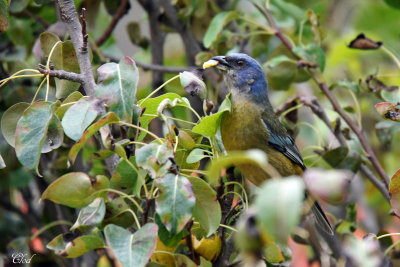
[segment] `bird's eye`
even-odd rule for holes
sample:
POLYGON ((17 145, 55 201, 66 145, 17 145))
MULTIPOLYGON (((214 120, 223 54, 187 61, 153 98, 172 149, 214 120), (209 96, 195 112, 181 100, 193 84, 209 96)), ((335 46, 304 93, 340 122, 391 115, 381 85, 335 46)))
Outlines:
POLYGON ((244 65, 244 61, 240 60, 238 61, 237 62, 238 67, 239 66, 243 66, 244 65))

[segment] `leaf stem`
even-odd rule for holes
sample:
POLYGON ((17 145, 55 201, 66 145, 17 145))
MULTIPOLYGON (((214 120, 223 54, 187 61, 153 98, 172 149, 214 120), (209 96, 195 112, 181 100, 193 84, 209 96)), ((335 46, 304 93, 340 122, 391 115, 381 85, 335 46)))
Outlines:
POLYGON ((53 227, 59 225, 72 225, 72 223, 68 221, 62 220, 58 220, 53 222, 52 222, 44 226, 36 232, 30 237, 30 240, 32 240, 34 239, 44 232, 53 227))
POLYGON ((134 164, 127 159, 124 159, 131 167, 136 172, 138 176, 142 181, 145 192, 146 197, 148 194, 148 190, 146 186, 146 184, 145 177, 142 177, 139 171, 134 164))
POLYGON ((32 100, 31 105, 35 102, 36 98, 39 93, 41 88, 42 88, 43 84, 45 83, 48 78, 47 75, 42 81, 39 86, 32 100))
POLYGON ((394 236, 400 236, 400 233, 387 233, 389 234, 384 234, 376 237, 377 241, 378 240, 382 238, 394 236))
POLYGON ((248 198, 247 193, 245 189, 242 184, 239 183, 235 181, 230 181, 225 183, 226 186, 231 184, 236 185, 240 187, 244 196, 245 202, 244 202, 246 206, 246 209, 248 209, 248 198))
POLYGON ((143 103, 155 94, 164 87, 171 82, 180 77, 179 73, 178 75, 175 76, 165 82, 152 92, 146 97, 142 100, 140 101, 141 105, 143 103))
POLYGON ((138 219, 137 215, 130 209, 126 209, 122 211, 117 214, 111 218, 111 219, 116 217, 126 212, 128 212, 132 215, 134 219, 136 224, 137 224, 138 229, 142 228, 141 227, 141 226, 138 219))
POLYGON ((400 62, 399 60, 389 49, 382 45, 380 48, 389 56, 391 57, 396 64, 399 69, 400 69, 400 62))
POLYGON ((139 126, 128 123, 121 121, 120 121, 117 123, 124 125, 134 128, 138 129, 150 135, 154 138, 159 142, 161 143, 159 144, 161 144, 165 143, 156 135, 150 131, 139 126))
POLYGON ((4 85, 10 80, 21 78, 30 77, 42 77, 45 75, 41 74, 29 74, 27 75, 23 75, 11 76, 0 81, 0 88, 4 85))
MULTIPOLYGON (((56 47, 57 47, 58 44, 62 43, 61 41, 57 41, 53 46, 49 54, 48 59, 46 65, 46 70, 50 70, 50 66, 51 58, 52 57, 56 47)), ((50 85, 50 79, 47 79, 47 85, 45 101, 48 101, 48 97, 50 85)))
POLYGON ((238 230, 230 226, 223 224, 219 224, 219 226, 230 230, 234 232, 238 232, 238 230))
POLYGON ((109 188, 105 188, 97 191, 94 193, 107 192, 112 192, 120 195, 123 196, 131 201, 137 208, 140 212, 143 212, 143 210, 137 202, 136 200, 135 200, 131 197, 125 193, 114 189, 109 188))

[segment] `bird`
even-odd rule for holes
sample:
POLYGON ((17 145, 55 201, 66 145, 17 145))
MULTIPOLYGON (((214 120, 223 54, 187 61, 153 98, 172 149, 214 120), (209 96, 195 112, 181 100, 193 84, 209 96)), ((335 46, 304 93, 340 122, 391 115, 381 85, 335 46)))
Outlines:
MULTIPOLYGON (((306 168, 301 155, 292 137, 288 134, 286 129, 279 120, 278 116, 275 113, 268 96, 268 82, 265 74, 261 66, 256 60, 244 53, 231 53, 225 56, 214 56, 203 64, 203 69, 214 67, 221 71, 225 82, 231 94, 231 112, 225 112, 222 117, 220 128, 223 145, 227 151, 257 149, 264 151, 268 157, 268 161, 279 173, 283 177, 294 175, 301 175, 306 168)), ((271 176, 259 167, 249 164, 237 164, 237 168, 241 171, 242 175, 258 187, 271 176)), ((316 200, 311 210, 315 217, 317 224, 325 232, 333 236, 333 230, 324 212, 316 200)))

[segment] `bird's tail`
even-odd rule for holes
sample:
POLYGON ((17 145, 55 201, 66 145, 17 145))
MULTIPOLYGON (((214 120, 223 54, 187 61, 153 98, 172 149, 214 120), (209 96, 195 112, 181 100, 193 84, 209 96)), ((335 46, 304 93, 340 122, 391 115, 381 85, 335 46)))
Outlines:
POLYGON ((317 201, 315 201, 313 206, 312 206, 311 210, 315 217, 317 225, 320 229, 327 233, 327 234, 334 235, 334 233, 330 224, 324 212, 321 207, 317 201))

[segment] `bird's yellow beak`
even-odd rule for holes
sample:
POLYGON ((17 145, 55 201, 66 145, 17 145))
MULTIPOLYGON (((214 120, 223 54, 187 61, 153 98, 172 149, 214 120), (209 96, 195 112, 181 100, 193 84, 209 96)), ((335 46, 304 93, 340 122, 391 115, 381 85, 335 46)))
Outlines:
POLYGON ((203 69, 205 69, 216 66, 219 64, 219 61, 211 59, 203 63, 203 69))

